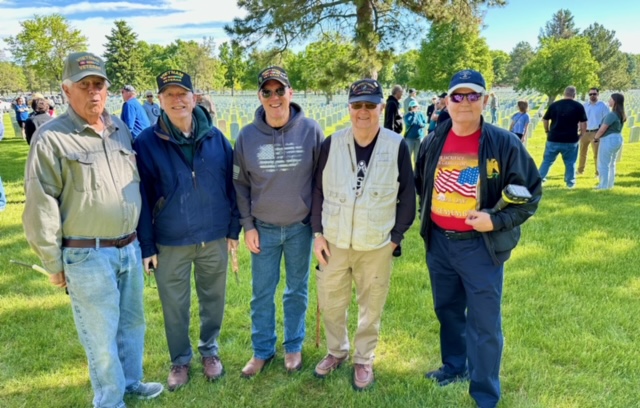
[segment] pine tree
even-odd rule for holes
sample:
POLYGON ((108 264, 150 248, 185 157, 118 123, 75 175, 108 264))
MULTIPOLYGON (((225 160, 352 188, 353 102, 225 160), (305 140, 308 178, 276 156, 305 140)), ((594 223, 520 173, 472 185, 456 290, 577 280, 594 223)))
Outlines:
POLYGON ((107 41, 104 55, 107 74, 113 89, 120 89, 126 85, 132 85, 137 88, 144 86, 144 65, 142 60, 142 56, 137 45, 137 34, 133 32, 132 28, 128 26, 126 22, 122 20, 116 20, 115 27, 111 31, 111 35, 106 35, 107 41))

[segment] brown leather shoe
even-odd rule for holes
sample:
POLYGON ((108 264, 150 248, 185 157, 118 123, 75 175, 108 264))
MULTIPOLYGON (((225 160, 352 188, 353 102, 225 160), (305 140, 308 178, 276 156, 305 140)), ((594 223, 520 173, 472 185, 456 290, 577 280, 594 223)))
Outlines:
POLYGON ((285 367, 288 373, 291 373, 299 371, 302 369, 302 356, 301 352, 296 352, 292 353, 286 353, 284 361, 285 367))
POLYGON ((181 387, 189 382, 189 373, 190 365, 172 365, 170 373, 167 380, 168 390, 170 391, 174 391, 181 387))
POLYGON ((359 364, 355 363, 354 366, 354 381, 353 385, 355 390, 362 391, 368 388, 373 384, 374 380, 374 376, 373 369, 371 364, 359 364))
POLYGON ((252 357, 242 370, 240 375, 244 378, 252 378, 263 370, 270 363, 271 363, 275 355, 274 355, 269 358, 265 360, 259 359, 255 357, 252 357))
POLYGON ((328 353, 316 366, 314 371, 314 375, 319 378, 324 378, 333 371, 339 368, 344 362, 348 357, 338 358, 328 353))
POLYGON ((208 357, 202 357, 203 371, 205 376, 208 381, 214 381, 218 379, 223 376, 224 372, 223 366, 218 356, 212 356, 208 357))

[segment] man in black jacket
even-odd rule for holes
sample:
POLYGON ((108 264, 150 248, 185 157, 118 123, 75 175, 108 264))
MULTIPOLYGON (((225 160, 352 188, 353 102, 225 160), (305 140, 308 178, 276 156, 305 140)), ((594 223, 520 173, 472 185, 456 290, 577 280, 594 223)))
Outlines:
POLYGON ((426 374, 427 378, 435 380, 441 386, 470 379, 469 392, 480 408, 495 407, 500 399, 499 371, 503 344, 501 325, 501 302, 504 265, 520 236, 520 225, 535 213, 541 197, 541 179, 534 162, 517 138, 507 131, 483 122, 482 112, 487 100, 485 80, 478 71, 466 70, 454 74, 446 100, 451 120, 438 125, 434 134, 422 144, 416 168, 416 184, 421 204, 421 234, 425 243, 435 311, 440 323, 440 332, 442 367, 426 374), (494 207, 500 198, 502 189, 509 184, 523 185, 531 192, 532 198, 527 204, 510 206, 499 212, 492 214, 486 210, 494 207))
POLYGON ((384 127, 393 131, 399 134, 402 134, 403 128, 403 117, 400 111, 400 101, 403 95, 403 88, 399 85, 395 85, 392 89, 391 95, 389 95, 386 102, 384 120, 384 127))

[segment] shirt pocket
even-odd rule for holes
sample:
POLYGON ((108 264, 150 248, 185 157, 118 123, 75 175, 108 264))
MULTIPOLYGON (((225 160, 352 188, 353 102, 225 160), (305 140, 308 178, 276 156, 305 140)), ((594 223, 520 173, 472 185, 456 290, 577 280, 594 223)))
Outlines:
POLYGON ((124 185, 128 185, 132 181, 138 183, 140 182, 140 177, 137 166, 136 159, 136 151, 124 148, 120 148, 119 151, 120 156, 123 162, 123 169, 124 185))
POLYGON ((90 153, 77 152, 68 154, 65 158, 69 169, 75 190, 79 192, 94 191, 99 190, 102 185, 102 181, 98 171, 95 156, 90 153))

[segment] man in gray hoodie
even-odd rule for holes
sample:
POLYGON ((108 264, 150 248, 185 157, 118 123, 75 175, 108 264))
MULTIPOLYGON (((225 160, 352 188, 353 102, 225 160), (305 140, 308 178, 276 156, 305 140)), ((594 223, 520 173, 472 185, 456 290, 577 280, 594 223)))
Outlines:
POLYGON ((314 170, 324 136, 317 122, 305 117, 300 106, 292 102, 293 92, 286 71, 279 67, 272 66, 263 70, 258 76, 260 106, 256 111, 254 121, 240 131, 234 148, 234 182, 245 242, 252 254, 252 290, 251 311, 253 356, 242 370, 242 377, 249 378, 255 376, 274 358, 276 350, 275 309, 274 296, 279 281, 281 259, 284 254, 286 273, 286 288, 283 296, 285 367, 288 372, 300 370, 302 366, 301 350, 305 335, 305 319, 308 301, 308 284, 311 256, 312 233, 310 219, 314 170))

